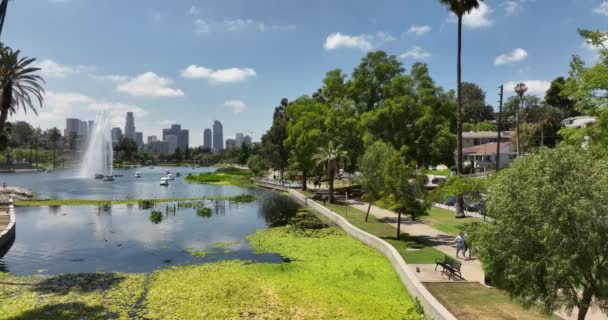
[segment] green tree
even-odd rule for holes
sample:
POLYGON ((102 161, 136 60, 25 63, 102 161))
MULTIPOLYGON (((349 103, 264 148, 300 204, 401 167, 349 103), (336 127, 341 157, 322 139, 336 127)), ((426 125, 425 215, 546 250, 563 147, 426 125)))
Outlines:
POLYGON ((395 56, 389 56, 383 51, 374 51, 367 54, 362 60, 358 67, 356 67, 352 74, 352 79, 348 84, 348 92, 360 114, 377 108, 383 100, 386 94, 385 89, 392 82, 393 78, 402 73, 404 70, 401 63, 395 56))
POLYGON ((550 106, 557 108, 562 111, 565 117, 571 117, 575 116, 579 114, 574 108, 574 101, 564 94, 564 90, 566 83, 566 79, 563 77, 558 77, 552 81, 550 87, 546 93, 545 98, 546 103, 550 106))
POLYGON ((250 144, 246 143, 242 143, 238 150, 238 156, 237 163, 241 165, 246 165, 248 160, 251 155, 251 148, 250 144))
POLYGON ((32 139, 34 134, 34 128, 28 123, 24 121, 17 121, 12 124, 13 130, 11 141, 12 146, 17 148, 26 146, 30 145, 32 139))
POLYGON ((499 173, 489 192, 488 211, 495 219, 494 223, 484 224, 474 236, 486 274, 494 285, 507 291, 511 296, 523 300, 527 306, 540 305, 547 313, 562 308, 569 310, 578 307, 578 319, 584 319, 591 302, 595 300, 602 308, 608 306, 608 229, 608 204, 605 200, 608 196, 608 161, 604 158, 597 158, 591 151, 577 147, 563 146, 553 149, 543 149, 515 161, 510 168, 499 173))
POLYGON ((427 214, 427 211, 430 206, 424 186, 428 181, 428 176, 417 173, 415 168, 404 163, 404 160, 398 153, 390 159, 387 162, 384 174, 384 179, 386 183, 385 199, 388 200, 390 208, 398 214, 397 231, 397 239, 400 239, 400 233, 401 219, 403 214, 410 216, 413 222, 420 216, 427 214))
POLYGON ((279 171, 281 180, 282 178, 283 180, 284 172, 288 165, 289 156, 291 150, 286 146, 285 142, 288 137, 287 129, 288 121, 286 113, 289 102, 287 98, 283 98, 279 106, 276 107, 273 116, 273 122, 271 128, 266 132, 262 138, 262 152, 269 161, 273 164, 273 168, 279 171))
POLYGON ((9 114, 15 114, 20 107, 26 112, 30 109, 37 115, 37 110, 35 106, 35 100, 41 107, 43 102, 44 91, 43 87, 44 81, 42 77, 37 74, 41 69, 34 66, 36 59, 25 57, 19 57, 21 50, 13 51, 10 47, 0 46, 0 89, 2 90, 0 104, 0 131, 2 131, 8 118, 9 114))
POLYGON ((53 168, 56 168, 56 154, 57 144, 61 138, 61 134, 58 128, 54 127, 50 129, 49 138, 51 142, 53 150, 53 168))
POLYGON ((320 103, 313 100, 308 97, 301 97, 288 106, 287 110, 288 124, 288 134, 284 145, 292 151, 289 161, 292 168, 295 168, 302 173, 302 189, 307 190, 307 180, 308 176, 315 168, 315 161, 313 157, 317 149, 327 141, 327 136, 326 123, 330 110, 320 103))
POLYGON ((492 117, 493 108, 487 106, 485 101, 486 95, 484 91, 475 83, 464 82, 462 85, 462 121, 466 123, 472 123, 476 124, 485 120, 490 120, 492 117))
POLYGON ((340 145, 334 147, 334 143, 331 140, 327 146, 328 147, 318 147, 316 154, 312 157, 316 162, 317 166, 322 166, 328 178, 329 192, 329 199, 330 203, 335 203, 334 192, 334 180, 337 173, 339 173, 340 163, 347 158, 347 154, 340 145))
POLYGON ((361 184, 364 194, 364 199, 369 202, 369 205, 366 213, 365 220, 367 223, 370 210, 373 203, 381 199, 386 183, 384 173, 387 161, 392 159, 396 152, 391 146, 381 141, 377 141, 367 148, 364 154, 359 161, 359 169, 362 176, 361 184))
MULTIPOLYGON (((461 61, 462 53, 462 20, 464 15, 479 7, 480 3, 484 0, 439 0, 444 5, 446 5, 451 12, 456 15, 458 21, 457 48, 457 100, 456 121, 457 143, 457 150, 456 165, 458 174, 462 174, 463 172, 462 130, 462 65, 461 61)), ((464 217, 463 204, 463 199, 459 197, 456 202, 456 217, 464 217)))
MULTIPOLYGON (((137 151, 137 143, 131 139, 125 136, 123 136, 119 141, 119 142, 116 148, 117 151, 122 152, 123 157, 122 158, 123 161, 131 161, 133 160, 133 156, 137 151)), ((177 154, 177 149, 176 152, 177 154)))
POLYGON ((269 161, 262 157, 258 155, 253 155, 248 159, 247 164, 248 168, 253 172, 256 177, 264 177, 267 175, 268 171, 271 167, 271 163, 269 161))

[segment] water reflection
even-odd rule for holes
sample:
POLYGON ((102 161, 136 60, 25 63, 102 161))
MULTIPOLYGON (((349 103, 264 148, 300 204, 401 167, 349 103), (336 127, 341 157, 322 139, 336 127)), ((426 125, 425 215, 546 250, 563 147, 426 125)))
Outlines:
POLYGON ((0 259, 0 267, 19 275, 36 274, 54 274, 78 272, 147 272, 169 265, 188 263, 202 263, 228 259, 240 259, 256 261, 281 262, 281 257, 273 254, 255 254, 245 238, 259 229, 280 225, 297 211, 298 205, 287 197, 266 191, 254 190, 260 200, 250 203, 233 203, 226 201, 199 201, 157 204, 145 208, 141 205, 120 205, 103 208, 99 206, 79 206, 18 208, 17 216, 19 227, 14 245, 8 253, 0 259), (230 250, 214 250, 213 245, 220 242, 234 243, 230 250), (187 251, 213 251, 203 258, 194 257, 187 251))

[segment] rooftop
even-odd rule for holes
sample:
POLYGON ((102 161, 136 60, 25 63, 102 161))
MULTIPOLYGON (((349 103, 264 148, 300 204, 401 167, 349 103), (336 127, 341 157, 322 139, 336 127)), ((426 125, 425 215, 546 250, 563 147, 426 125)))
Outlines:
MULTIPOLYGON (((485 144, 463 148, 463 155, 470 155, 475 156, 492 155, 497 153, 497 143, 489 143, 485 144)), ((511 153, 511 143, 500 143, 501 154, 511 153)))

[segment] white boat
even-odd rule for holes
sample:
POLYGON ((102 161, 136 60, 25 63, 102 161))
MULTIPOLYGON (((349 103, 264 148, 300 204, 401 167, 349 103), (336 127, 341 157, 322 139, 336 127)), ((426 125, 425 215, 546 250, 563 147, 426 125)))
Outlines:
POLYGON ((135 174, 135 178, 141 178, 141 176, 142 176, 140 172, 136 172, 135 174))
POLYGON ((95 174, 95 179, 98 179, 99 180, 104 178, 104 175, 102 174, 95 174))
POLYGON ((167 174, 166 177, 168 180, 175 180, 175 178, 173 174, 167 174))
POLYGON ((160 180, 160 185, 163 186, 168 186, 169 184, 169 179, 165 177, 162 177, 160 180))

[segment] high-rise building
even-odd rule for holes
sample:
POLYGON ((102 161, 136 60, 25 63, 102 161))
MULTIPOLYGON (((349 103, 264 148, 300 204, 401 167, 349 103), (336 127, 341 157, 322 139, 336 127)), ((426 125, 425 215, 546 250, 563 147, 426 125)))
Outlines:
POLYGON ((87 139, 89 133, 87 121, 80 121, 79 130, 78 135, 81 140, 81 142, 87 139))
POLYGON ((144 146, 143 133, 141 132, 136 132, 135 135, 135 141, 138 146, 138 150, 141 151, 143 151, 144 146))
POLYGON ((158 154, 162 154, 164 155, 169 154, 169 143, 165 141, 160 141, 157 140, 149 142, 148 147, 148 151, 153 154, 160 155, 158 154))
POLYGON ((80 131, 80 125, 81 121, 79 119, 71 118, 67 118, 66 121, 66 127, 64 131, 64 137, 68 137, 73 133, 77 135, 79 135, 80 131))
POLYGON ((167 142, 168 146, 168 153, 173 155, 178 147, 178 137, 174 135, 167 135, 166 137, 165 135, 164 141, 167 142))
POLYGON ((124 131, 124 135, 128 138, 134 141, 136 141, 136 132, 134 122, 134 117, 132 112, 127 112, 126 118, 126 122, 124 131))
POLYGON ((203 147, 205 148, 212 149, 212 130, 208 128, 204 129, 204 138, 203 147))
POLYGON ((215 119, 213 126, 213 149, 212 147, 213 152, 217 153, 221 152, 224 148, 223 143, 223 127, 221 122, 216 120, 215 119))
POLYGON ((227 150, 232 149, 237 147, 237 143, 236 139, 229 138, 225 140, 225 146, 227 150))
POLYGON ((147 139, 148 144, 155 141, 159 141, 158 140, 157 136, 153 135, 152 136, 148 136, 147 139))
POLYGON ((95 121, 91 120, 88 121, 89 136, 92 136, 93 134, 94 129, 95 131, 95 121))
POLYGON ((166 141, 166 136, 170 135, 174 135, 178 138, 178 142, 177 147, 178 147, 182 150, 188 149, 189 145, 189 131, 181 128, 181 125, 177 124, 173 124, 170 129, 163 129, 163 141, 166 141))
POLYGON ((120 140, 121 140, 123 135, 122 133, 122 129, 118 127, 114 127, 111 131, 112 141, 114 144, 118 144, 120 140))
POLYGON ((244 134, 242 133, 236 133, 236 146, 240 147, 242 144, 244 140, 244 134))

